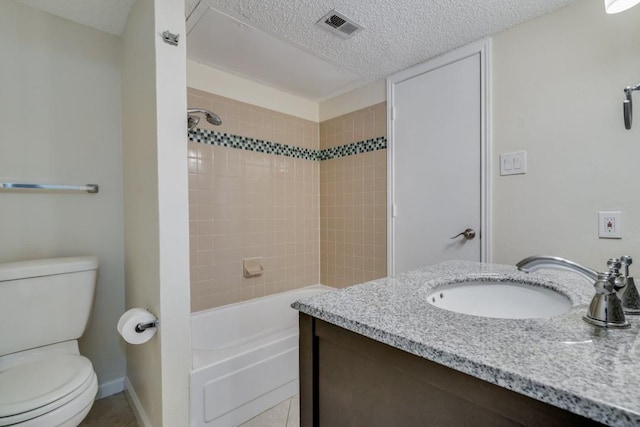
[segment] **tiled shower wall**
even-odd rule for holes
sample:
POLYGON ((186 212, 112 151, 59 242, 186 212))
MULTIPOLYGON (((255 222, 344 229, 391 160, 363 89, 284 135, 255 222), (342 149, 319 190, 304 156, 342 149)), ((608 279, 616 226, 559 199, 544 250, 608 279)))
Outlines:
MULTIPOLYGON (((342 287, 386 276, 387 179, 386 174, 386 149, 373 151, 322 161, 320 165, 321 283, 332 287, 342 287)), ((320 146, 323 150, 360 141, 386 137, 386 103, 381 103, 320 123, 320 146)))
POLYGON ((202 119, 191 139, 201 142, 189 142, 189 177, 191 286, 192 312, 318 283, 339 287, 386 276, 386 131, 386 106, 382 103, 319 124, 205 92, 188 88, 188 107, 212 110, 222 117, 223 126, 213 126, 202 119), (264 274, 251 278, 243 278, 242 259, 251 257, 264 257, 264 274))
MULTIPOLYGON (((189 141, 190 258, 191 262, 191 309, 196 311, 319 283, 319 162, 315 161, 189 141), (250 278, 243 277, 242 259, 250 257, 264 257, 264 274, 250 278)), ((244 137, 243 143, 251 143, 250 138, 316 150, 319 144, 318 124, 237 101, 188 88, 188 107, 193 108, 205 108, 219 114, 223 122, 222 126, 212 126, 203 119, 197 127, 244 137)))

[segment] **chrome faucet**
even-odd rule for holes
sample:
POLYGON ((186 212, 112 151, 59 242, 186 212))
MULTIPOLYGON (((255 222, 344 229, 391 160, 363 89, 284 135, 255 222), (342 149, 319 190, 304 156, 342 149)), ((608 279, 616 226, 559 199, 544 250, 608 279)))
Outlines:
POLYGON ((531 256, 520 261, 516 265, 519 270, 529 273, 544 268, 554 268, 578 273, 590 281, 595 282, 598 277, 598 272, 569 260, 563 258, 552 256, 531 256))
POLYGON ((549 256, 533 256, 524 259, 516 264, 518 269, 527 273, 546 268, 554 268, 574 272, 594 282, 596 293, 589 306, 587 313, 583 318, 586 322, 600 327, 611 328, 626 328, 630 326, 625 317, 618 292, 625 287, 626 281, 620 272, 622 264, 618 258, 611 258, 607 263, 609 271, 601 273, 576 263, 559 257, 549 256))

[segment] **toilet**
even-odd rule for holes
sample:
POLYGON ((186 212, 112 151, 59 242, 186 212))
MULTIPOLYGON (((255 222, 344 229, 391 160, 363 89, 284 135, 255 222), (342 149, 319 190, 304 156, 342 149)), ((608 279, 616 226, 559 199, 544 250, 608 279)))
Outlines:
POLYGON ((84 332, 90 315, 94 294, 98 264, 94 256, 54 258, 0 264, 0 426, 39 427, 67 426, 75 427, 85 418, 93 403, 98 389, 97 378, 90 360, 80 354, 77 340, 84 332))

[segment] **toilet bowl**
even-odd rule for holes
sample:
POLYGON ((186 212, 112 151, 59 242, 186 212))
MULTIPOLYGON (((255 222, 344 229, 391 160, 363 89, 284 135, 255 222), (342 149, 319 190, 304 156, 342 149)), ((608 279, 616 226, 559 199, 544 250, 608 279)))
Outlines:
POLYGON ((27 363, 10 369, 0 374, 0 426, 76 426, 84 418, 91 408, 98 388, 96 376, 89 361, 82 356, 62 355, 35 362, 27 363))
POLYGON ((93 403, 98 389, 97 378, 90 360, 80 354, 77 341, 86 327, 93 298, 97 265, 95 257, 73 257, 5 264, 0 264, 0 426, 41 427, 75 427, 85 418, 93 403))

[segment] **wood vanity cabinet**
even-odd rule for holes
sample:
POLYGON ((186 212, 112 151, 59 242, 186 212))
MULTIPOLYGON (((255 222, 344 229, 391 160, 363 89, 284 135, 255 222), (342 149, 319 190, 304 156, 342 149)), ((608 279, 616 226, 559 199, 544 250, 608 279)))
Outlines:
POLYGON ((300 343, 300 405, 301 427, 327 427, 360 426, 364 427, 461 426, 601 426, 602 424, 451 369, 304 314, 299 313, 300 343))

